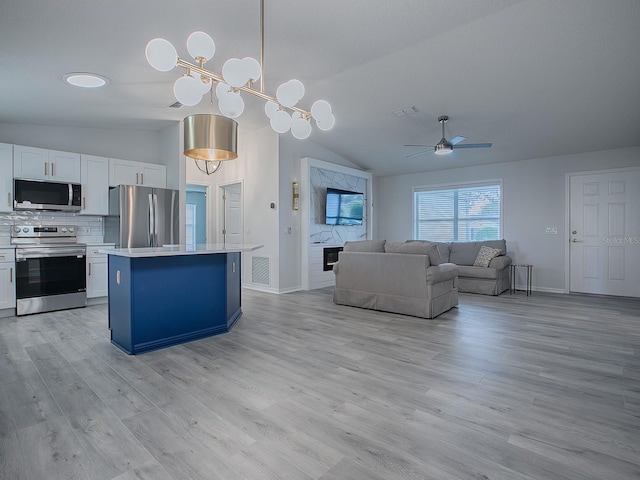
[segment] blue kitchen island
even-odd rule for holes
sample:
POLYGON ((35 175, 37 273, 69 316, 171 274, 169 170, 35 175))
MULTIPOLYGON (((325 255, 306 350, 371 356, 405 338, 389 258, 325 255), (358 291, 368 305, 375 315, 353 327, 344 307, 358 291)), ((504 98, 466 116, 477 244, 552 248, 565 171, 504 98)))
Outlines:
POLYGON ((228 332, 241 315, 241 253, 258 249, 261 245, 237 245, 205 244, 192 246, 185 245, 143 248, 107 249, 100 250, 108 255, 108 317, 112 343, 129 354, 138 354, 210 336, 228 332))

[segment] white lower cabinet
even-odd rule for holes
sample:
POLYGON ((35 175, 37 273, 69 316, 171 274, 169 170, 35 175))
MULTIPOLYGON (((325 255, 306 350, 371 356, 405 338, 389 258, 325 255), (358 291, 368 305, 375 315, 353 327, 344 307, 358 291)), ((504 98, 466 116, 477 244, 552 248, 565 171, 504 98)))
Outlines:
POLYGON ((11 248, 12 249, 0 249, 0 310, 10 308, 16 308, 15 281, 15 249, 11 248))
POLYGON ((91 298, 104 297, 108 295, 108 262, 106 254, 97 252, 99 249, 104 247, 87 246, 87 265, 86 272, 87 298, 91 298))

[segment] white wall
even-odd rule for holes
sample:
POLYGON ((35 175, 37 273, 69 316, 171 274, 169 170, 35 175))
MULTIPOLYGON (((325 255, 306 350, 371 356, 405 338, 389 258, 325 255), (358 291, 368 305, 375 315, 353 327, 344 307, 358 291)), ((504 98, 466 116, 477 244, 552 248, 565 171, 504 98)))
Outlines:
POLYGON ((503 182, 503 236, 506 240, 509 253, 517 263, 530 263, 534 265, 534 289, 563 292, 565 285, 565 249, 569 236, 565 228, 567 208, 565 195, 567 173, 608 169, 640 165, 640 147, 563 156, 407 175, 374 178, 376 217, 374 238, 400 242, 413 237, 413 187, 478 181, 501 178, 503 182), (545 235, 545 227, 558 227, 558 235, 545 235))
POLYGON ((160 159, 161 139, 162 133, 157 131, 129 129, 99 128, 68 127, 0 123, 0 142, 28 146, 115 158, 152 163, 162 163, 160 159))

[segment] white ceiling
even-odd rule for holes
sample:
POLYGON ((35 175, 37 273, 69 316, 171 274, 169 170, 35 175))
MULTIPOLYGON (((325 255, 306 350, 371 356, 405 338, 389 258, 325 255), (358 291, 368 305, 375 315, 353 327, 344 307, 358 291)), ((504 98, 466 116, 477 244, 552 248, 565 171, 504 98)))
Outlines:
MULTIPOLYGON (((417 172, 640 145, 640 0, 329 0, 280 0, 265 2, 265 87, 272 95, 280 83, 296 77, 306 85, 306 94, 299 105, 306 108, 322 97, 331 103, 338 123, 327 133, 315 128, 310 139, 378 175, 417 172), (466 136, 466 143, 493 142, 493 148, 459 150, 455 158, 437 156, 432 153, 406 158, 420 150, 403 144, 436 144, 441 136, 437 116, 448 113, 447 137, 466 136), (398 119, 392 112, 414 105, 418 113, 398 119)), ((185 43, 190 32, 203 29, 216 40, 217 54, 206 66, 217 73, 229 57, 260 56, 259 0, 159 0, 113 1, 63 0, 3 0, 0 9, 0 123, 130 128, 158 130, 190 114, 210 111, 206 100, 196 107, 166 108, 173 102, 172 83, 181 72, 158 73, 145 62, 144 45, 158 35, 174 43, 180 56, 188 59, 185 43), (61 76, 72 71, 92 71, 111 79, 109 87, 95 90, 74 89, 62 83, 61 76)), ((243 129, 253 129, 268 125, 261 101, 244 94, 247 110, 238 120, 243 129)))

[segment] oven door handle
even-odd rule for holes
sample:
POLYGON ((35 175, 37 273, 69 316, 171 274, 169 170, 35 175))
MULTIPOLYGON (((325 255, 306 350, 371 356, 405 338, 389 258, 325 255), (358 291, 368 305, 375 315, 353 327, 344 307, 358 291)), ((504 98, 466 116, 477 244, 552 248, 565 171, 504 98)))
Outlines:
POLYGON ((65 257, 76 256, 74 257, 86 256, 86 248, 70 247, 50 248, 52 247, 41 248, 20 249, 16 249, 16 260, 39 258, 65 257))

